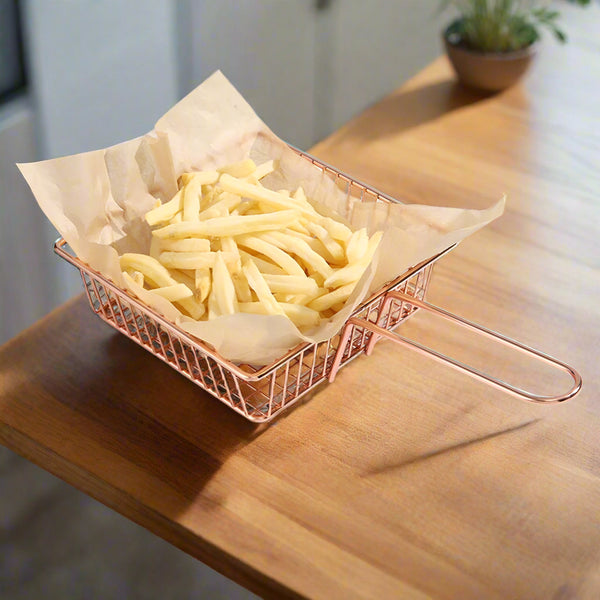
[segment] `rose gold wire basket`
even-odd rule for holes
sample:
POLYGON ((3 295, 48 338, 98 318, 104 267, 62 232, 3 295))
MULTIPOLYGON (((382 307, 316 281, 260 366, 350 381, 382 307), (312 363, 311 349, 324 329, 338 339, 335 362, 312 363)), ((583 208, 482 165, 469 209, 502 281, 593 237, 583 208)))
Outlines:
MULTIPOLYGON (((453 246, 413 267, 366 299, 349 318, 341 332, 324 342, 301 344, 271 364, 258 368, 230 361, 221 356, 210 346, 182 330, 117 286, 69 252, 65 240, 61 238, 54 245, 55 252, 79 270, 91 308, 103 320, 249 420, 258 423, 268 422, 325 380, 333 381, 338 370, 363 353, 370 354, 376 342, 383 337, 412 348, 522 399, 542 403, 561 402, 574 396, 581 387, 581 377, 573 368, 547 355, 432 305, 424 301, 434 262, 452 250, 453 246), (554 396, 542 396, 525 391, 399 335, 393 330, 420 309, 430 312, 566 371, 574 380, 569 392, 554 396)), ((398 202, 392 198, 359 182, 300 150, 292 148, 322 173, 332 178, 347 194, 366 202, 398 202)))

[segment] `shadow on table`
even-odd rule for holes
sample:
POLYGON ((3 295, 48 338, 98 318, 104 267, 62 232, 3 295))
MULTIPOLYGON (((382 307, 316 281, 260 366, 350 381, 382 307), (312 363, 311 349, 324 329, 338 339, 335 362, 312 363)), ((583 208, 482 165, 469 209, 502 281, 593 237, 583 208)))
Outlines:
POLYGON ((462 450, 469 447, 492 439, 501 436, 522 430, 541 421, 541 418, 535 418, 526 420, 520 423, 497 430, 462 441, 445 445, 410 456, 410 455, 404 457, 399 460, 368 469, 363 475, 365 477, 382 474, 409 466, 449 453, 462 450))
POLYGON ((211 395, 183 377, 169 366, 152 356, 134 343, 115 333, 106 341, 104 353, 111 358, 115 384, 109 384, 104 396, 96 389, 90 396, 97 399, 103 397, 97 408, 105 416, 108 410, 115 416, 110 425, 111 432, 118 434, 131 449, 131 457, 147 461, 147 468, 180 494, 186 501, 193 501, 206 483, 236 449, 244 446, 265 429, 247 421, 211 395))
POLYGON ((55 474, 62 476, 62 464, 85 472, 84 479, 92 484, 87 492, 94 495, 95 486, 114 488, 141 503, 173 518, 193 503, 200 491, 236 449, 246 445, 265 428, 252 424, 137 345, 100 321, 80 298, 61 314, 48 332, 38 335, 38 330, 33 331, 28 339, 16 338, 11 350, 26 367, 4 372, 0 369, 4 384, 3 416, 10 422, 25 410, 37 415, 31 427, 50 452, 57 456, 55 474), (31 353, 44 356, 43 364, 31 367, 31 353), (155 504, 153 500, 161 489, 170 499, 155 504), (16 371, 27 373, 27 380, 10 377, 16 371))
POLYGON ((361 115, 360 122, 354 122, 340 131, 339 135, 335 136, 336 143, 346 137, 357 137, 367 140, 371 140, 397 134, 435 120, 451 112, 491 98, 490 94, 469 89, 460 85, 456 80, 452 78, 413 89, 401 90, 387 97, 368 109, 361 115))

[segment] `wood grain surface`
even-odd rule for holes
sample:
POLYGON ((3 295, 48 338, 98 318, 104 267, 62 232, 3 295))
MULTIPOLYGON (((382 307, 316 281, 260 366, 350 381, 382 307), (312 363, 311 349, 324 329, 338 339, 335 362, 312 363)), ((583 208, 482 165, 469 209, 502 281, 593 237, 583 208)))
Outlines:
MULTIPOLYGON (((341 371, 334 384, 323 386, 272 426, 255 427, 101 322, 80 297, 68 303, 0 349, 0 442, 266 598, 596 599, 600 597, 600 306, 600 58, 600 6, 584 11, 566 11, 570 43, 562 48, 546 42, 524 83, 498 96, 483 96, 458 87, 444 57, 313 149, 317 156, 388 193, 412 202, 481 207, 508 193, 507 214, 460 245, 436 266, 428 300, 571 362, 585 378, 582 393, 564 405, 538 406, 522 402, 383 340, 370 357, 362 357, 341 371)), ((408 335, 540 390, 568 385, 564 378, 419 314, 402 329, 408 335)))

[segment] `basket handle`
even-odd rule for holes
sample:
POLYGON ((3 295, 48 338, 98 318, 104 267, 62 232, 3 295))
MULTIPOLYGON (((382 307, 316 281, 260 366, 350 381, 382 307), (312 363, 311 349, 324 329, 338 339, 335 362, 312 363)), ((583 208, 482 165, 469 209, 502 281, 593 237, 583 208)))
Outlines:
POLYGON ((371 353, 376 342, 382 337, 411 348, 422 354, 453 367, 523 400, 536 403, 555 403, 567 400, 579 392, 582 385, 582 379, 578 372, 568 365, 548 355, 505 336, 456 315, 422 300, 407 295, 401 292, 391 292, 386 296, 380 315, 387 315, 390 304, 395 299, 427 311, 466 328, 540 360, 568 373, 575 382, 569 391, 563 394, 552 396, 535 394, 519 388, 434 350, 381 327, 382 318, 375 324, 365 320, 352 317, 348 321, 343 332, 338 351, 332 365, 329 380, 333 381, 339 368, 346 345, 354 326, 359 326, 373 332, 365 350, 367 356, 371 353))

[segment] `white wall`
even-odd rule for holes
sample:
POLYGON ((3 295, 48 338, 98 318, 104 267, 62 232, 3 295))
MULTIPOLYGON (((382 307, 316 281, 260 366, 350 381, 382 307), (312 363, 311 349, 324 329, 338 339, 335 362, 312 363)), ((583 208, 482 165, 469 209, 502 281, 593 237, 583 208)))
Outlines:
POLYGON ((338 128, 361 111, 399 86, 442 53, 438 34, 447 15, 439 15, 437 0, 331 0, 326 23, 320 35, 320 44, 324 47, 322 65, 328 58, 329 64, 326 75, 319 78, 318 89, 327 90, 326 94, 321 94, 320 103, 329 120, 321 125, 320 132, 323 136, 338 128))
POLYGON ((190 90, 219 68, 277 135, 301 147, 308 147, 315 140, 315 72, 317 40, 316 35, 317 14, 313 0, 184 0, 178 3, 180 14, 180 52, 185 58, 188 71, 182 82, 186 91, 190 90))
POLYGON ((14 163, 35 160, 36 154, 33 112, 28 102, 22 98, 0 107, 0 331, 0 343, 4 342, 47 312, 60 298, 52 282, 52 259, 45 235, 39 233, 48 231, 45 220, 14 163))
POLYGON ((306 150, 365 108, 391 91, 427 64, 440 53, 439 32, 441 21, 435 0, 329 0, 320 11, 315 0, 181 0, 178 4, 181 29, 180 51, 186 74, 182 80, 185 91, 190 90, 217 69, 221 69, 251 104, 267 124, 282 138, 306 150))
POLYGON ((167 0, 51 0, 26 0, 24 16, 33 97, 37 112, 41 158, 53 157, 105 147, 143 134, 152 129, 156 120, 178 97, 175 36, 175 4, 167 0))

